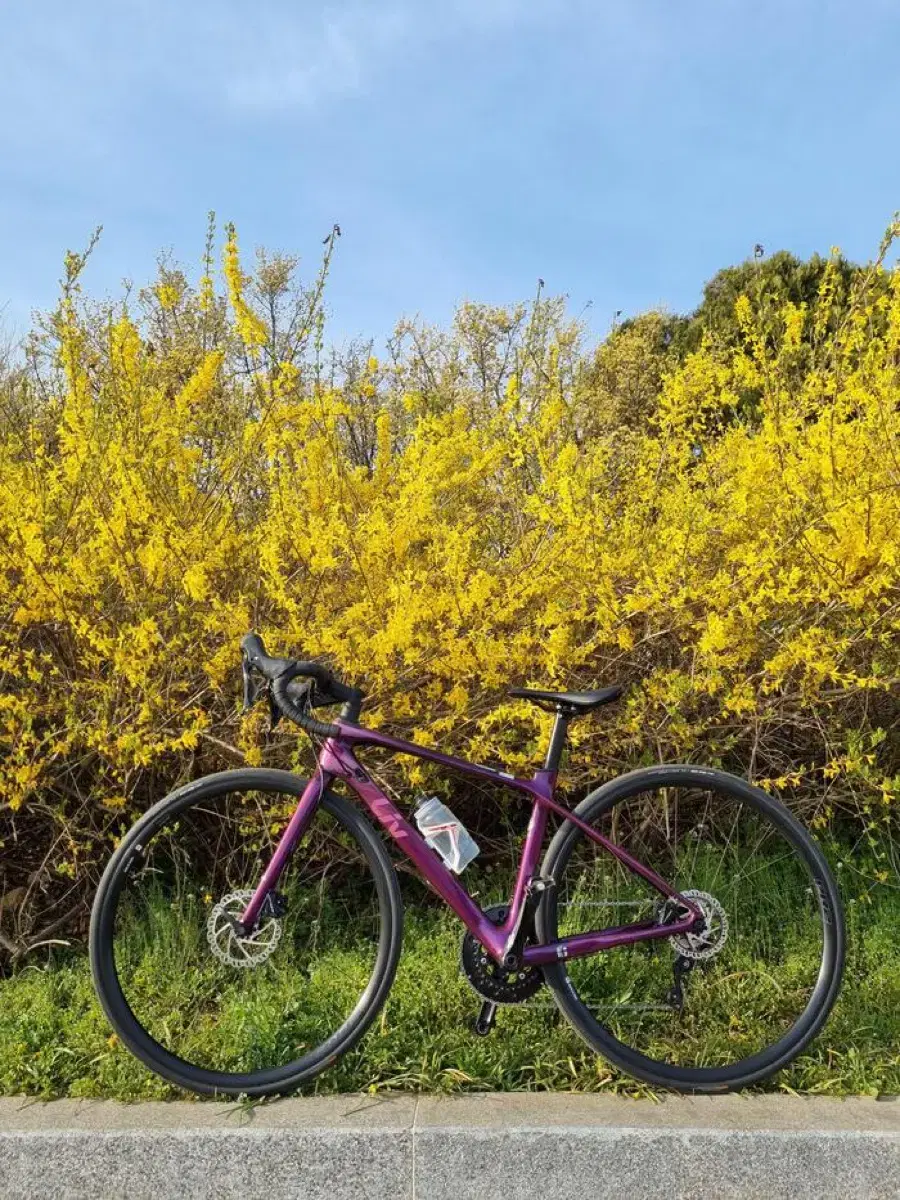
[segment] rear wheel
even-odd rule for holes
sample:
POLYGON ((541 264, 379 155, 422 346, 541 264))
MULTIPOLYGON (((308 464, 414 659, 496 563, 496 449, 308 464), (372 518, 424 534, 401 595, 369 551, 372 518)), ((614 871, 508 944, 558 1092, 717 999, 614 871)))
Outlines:
MULTIPOLYGON (((820 849, 781 803, 742 780, 718 771, 682 766, 638 770, 599 788, 579 805, 575 813, 680 891, 691 895, 706 919, 702 932, 618 947, 605 953, 544 967, 559 1007, 588 1044, 620 1068, 652 1084, 684 1091, 715 1092, 743 1087, 767 1077, 798 1055, 823 1025, 839 990, 844 958, 844 927, 837 887, 820 849)), ((539 941, 551 941, 585 931, 643 921, 674 922, 682 912, 570 822, 564 824, 551 842, 541 872, 556 882, 546 893, 536 918, 539 941)))
POLYGON ((201 1092, 260 1095, 289 1090, 320 1072, 358 1041, 383 1004, 393 979, 400 951, 402 912, 399 886, 388 855, 372 827, 342 797, 326 792, 300 845, 296 847, 257 929, 245 937, 233 925, 247 904, 306 783, 285 771, 247 769, 213 775, 176 791, 149 810, 121 842, 103 875, 92 913, 90 948, 94 981, 105 1012, 122 1041, 155 1072, 182 1087, 201 1092))

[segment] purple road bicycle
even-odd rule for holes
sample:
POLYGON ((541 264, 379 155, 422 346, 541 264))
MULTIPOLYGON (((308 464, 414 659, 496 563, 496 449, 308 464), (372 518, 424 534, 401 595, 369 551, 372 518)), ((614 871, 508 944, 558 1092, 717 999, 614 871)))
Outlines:
POLYGON ((372 823, 331 785, 343 782, 463 925, 461 968, 482 1001, 475 1032, 490 1033, 498 1005, 528 1002, 544 987, 585 1043, 617 1067, 654 1085, 685 1091, 719 1092, 757 1083, 794 1059, 820 1030, 836 998, 842 975, 845 933, 838 890, 820 848, 779 801, 734 775, 690 765, 655 765, 609 781, 571 810, 554 797, 569 722, 619 698, 620 687, 574 693, 512 689, 510 694, 550 709, 556 716, 543 768, 526 780, 364 728, 359 722, 363 693, 342 683, 320 663, 268 657, 258 635, 242 641, 246 705, 267 690, 274 718, 285 714, 320 742, 317 770, 308 782, 282 770, 249 768, 217 773, 181 787, 152 807, 122 839, 104 873, 93 906, 89 944, 94 982, 106 1014, 124 1044, 156 1073, 194 1092, 258 1096, 290 1090, 326 1069, 357 1042, 385 1004, 401 950, 402 902, 395 868, 372 823), (511 899, 483 909, 356 756, 363 746, 410 755, 500 786, 532 807, 511 899), (334 724, 313 718, 312 707, 344 704, 334 724), (549 821, 559 824, 541 861, 549 821))

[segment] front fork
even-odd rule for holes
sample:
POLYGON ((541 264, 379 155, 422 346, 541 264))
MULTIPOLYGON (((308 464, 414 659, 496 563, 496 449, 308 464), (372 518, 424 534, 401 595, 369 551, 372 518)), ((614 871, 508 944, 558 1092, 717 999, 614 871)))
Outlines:
POLYGON ((305 787, 297 806, 279 840, 273 855, 240 919, 236 924, 238 936, 246 936, 254 931, 268 897, 272 895, 294 849, 309 827, 322 796, 327 789, 333 777, 318 769, 305 787))

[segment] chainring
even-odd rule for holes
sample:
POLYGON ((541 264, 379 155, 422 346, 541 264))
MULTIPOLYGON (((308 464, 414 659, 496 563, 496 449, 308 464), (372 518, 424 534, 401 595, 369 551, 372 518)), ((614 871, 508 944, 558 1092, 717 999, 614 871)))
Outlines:
MULTIPOLYGON (((544 983, 543 974, 538 967, 521 965, 517 971, 511 971, 497 963, 471 933, 467 932, 463 938, 461 950, 461 967, 471 986, 482 998, 497 1004, 520 1004, 533 997, 544 983)), ((508 907, 504 905, 495 905, 484 910, 486 916, 496 925, 500 925, 507 917, 508 907)))

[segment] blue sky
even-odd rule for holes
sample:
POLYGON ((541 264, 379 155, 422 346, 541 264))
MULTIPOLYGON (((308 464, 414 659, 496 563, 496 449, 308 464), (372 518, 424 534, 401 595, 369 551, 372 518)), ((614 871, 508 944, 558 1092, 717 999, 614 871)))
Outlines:
POLYGON ((86 279, 95 294, 118 293, 123 276, 144 283, 163 248, 193 271, 201 256, 207 209, 236 222, 246 251, 259 244, 300 254, 310 270, 334 220, 344 229, 329 294, 333 336, 386 333, 401 314, 445 323, 460 299, 506 302, 532 295, 538 275, 578 313, 590 300, 590 324, 604 331, 616 309, 627 313, 657 305, 685 311, 697 303, 703 282, 721 266, 745 258, 756 242, 805 255, 837 244, 852 257, 869 258, 899 201, 900 7, 895 0, 390 0, 355 2, 196 0, 36 0, 3 6, 0 56, 0 291, 4 325, 22 333, 32 308, 52 303, 64 249, 82 246, 96 223, 105 230, 86 279))

